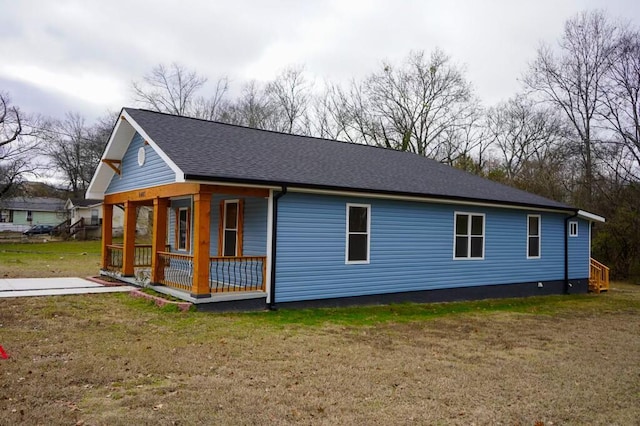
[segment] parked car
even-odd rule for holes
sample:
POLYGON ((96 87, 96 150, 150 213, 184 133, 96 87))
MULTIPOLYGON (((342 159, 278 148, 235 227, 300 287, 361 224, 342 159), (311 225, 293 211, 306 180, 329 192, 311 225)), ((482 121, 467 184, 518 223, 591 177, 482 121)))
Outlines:
POLYGON ((54 227, 52 225, 48 225, 38 224, 40 225, 36 225, 22 233, 27 236, 33 235, 50 234, 53 230, 54 227))

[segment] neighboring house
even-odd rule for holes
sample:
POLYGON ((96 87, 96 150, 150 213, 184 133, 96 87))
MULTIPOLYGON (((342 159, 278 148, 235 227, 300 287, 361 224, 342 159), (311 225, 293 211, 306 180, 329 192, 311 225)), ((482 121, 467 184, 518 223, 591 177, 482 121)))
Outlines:
MULTIPOLYGON (((97 238, 101 238, 103 213, 102 200, 94 199, 67 199, 65 206, 69 216, 69 225, 67 233, 72 237, 80 239, 97 238)), ((124 216, 122 207, 113 210, 112 223, 111 225, 114 236, 120 236, 123 234, 124 216)), ((142 206, 142 212, 138 211, 138 235, 146 235, 147 231, 149 213, 148 212, 149 208, 142 206)))
POLYGON ((361 145, 303 137, 127 108, 121 113, 86 195, 104 202, 102 271, 124 277, 133 276, 137 267, 151 266, 150 282, 164 285, 158 289, 217 309, 232 303, 249 306, 301 306, 306 304, 379 303, 394 301, 424 301, 587 292, 590 273, 591 222, 604 222, 602 217, 458 170, 414 154, 361 145), (135 206, 153 206, 152 246, 135 246, 135 206), (124 245, 113 244, 109 219, 116 205, 124 205, 124 245))
POLYGON ((14 197, 0 200, 0 231, 11 231, 22 232, 37 224, 57 225, 66 219, 66 212, 64 207, 65 201, 57 198, 41 197, 14 197))
MULTIPOLYGON (((84 199, 67 199, 65 206, 65 210, 67 210, 69 215, 69 226, 66 231, 70 237, 78 239, 101 238, 102 222, 102 200, 84 199)), ((122 213, 116 217, 114 215, 114 227, 122 227, 122 213)))

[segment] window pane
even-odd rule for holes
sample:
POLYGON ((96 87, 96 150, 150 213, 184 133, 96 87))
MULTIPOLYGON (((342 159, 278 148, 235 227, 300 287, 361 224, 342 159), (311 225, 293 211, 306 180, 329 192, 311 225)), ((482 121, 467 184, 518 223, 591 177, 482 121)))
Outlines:
POLYGON ((456 229, 455 233, 458 235, 467 235, 468 233, 468 216, 466 215, 457 215, 456 218, 456 229))
POLYGON ((188 219, 187 210, 179 210, 178 246, 179 249, 186 249, 187 245, 188 233, 188 219))
POLYGON ((578 232, 578 224, 575 222, 571 222, 570 225, 570 235, 573 236, 577 236, 578 232))
POLYGON ((471 240, 471 257, 474 258, 479 258, 483 257, 483 237, 472 237, 471 240))
POLYGON ((482 235, 483 233, 483 216, 472 216, 472 225, 471 234, 474 235, 482 235))
POLYGON ((236 256, 236 249, 237 231, 233 230, 225 230, 224 235, 224 251, 223 256, 236 256))
POLYGON ((539 234, 539 218, 536 216, 530 216, 529 219, 529 235, 532 236, 538 236, 539 234))
POLYGON ((355 207, 351 206, 349 209, 349 232, 367 232, 367 207, 355 207))
POLYGON ((468 238, 466 237, 456 237, 455 242, 455 257, 464 257, 462 258, 468 257, 468 238))
POLYGON ((226 203, 226 220, 225 225, 227 229, 236 229, 237 221, 237 203, 233 202, 235 203, 226 203))
POLYGON ((537 237, 529 237, 529 251, 528 256, 531 257, 537 257, 540 255, 539 244, 539 237, 535 236, 537 237))
POLYGON ((365 234, 350 234, 349 237, 348 260, 351 261, 367 261, 367 242, 368 236, 365 234))

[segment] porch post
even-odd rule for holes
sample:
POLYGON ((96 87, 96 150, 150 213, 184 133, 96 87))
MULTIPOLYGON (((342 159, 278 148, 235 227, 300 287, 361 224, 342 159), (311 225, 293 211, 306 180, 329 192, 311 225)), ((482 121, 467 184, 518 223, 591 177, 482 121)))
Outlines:
POLYGON ((125 201, 124 206, 124 230, 123 253, 123 263, 122 276, 134 276, 135 237, 136 231, 136 205, 130 201, 125 201))
POLYGON ((210 252, 210 224, 211 202, 212 195, 209 193, 199 193, 194 195, 194 208, 193 214, 194 218, 193 229, 193 270, 192 297, 210 297, 209 276, 210 252))
POLYGON ((102 229, 101 262, 101 268, 105 271, 108 267, 110 262, 109 253, 107 249, 107 246, 112 244, 112 230, 113 208, 113 204, 109 204, 103 203, 102 209, 103 209, 102 229))
POLYGON ((157 253, 160 251, 165 251, 167 232, 167 218, 168 198, 154 198, 153 225, 152 247, 151 268, 151 283, 159 283, 163 278, 161 269, 158 261, 158 257, 157 253))

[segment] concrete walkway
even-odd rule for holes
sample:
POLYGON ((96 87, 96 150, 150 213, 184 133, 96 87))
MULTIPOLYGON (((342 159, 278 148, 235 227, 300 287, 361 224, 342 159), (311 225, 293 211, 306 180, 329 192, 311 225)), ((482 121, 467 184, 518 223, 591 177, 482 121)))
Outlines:
POLYGON ((129 286, 105 286, 101 284, 81 278, 72 277, 66 278, 31 278, 9 279, 0 279, 0 298, 38 296, 61 295, 99 293, 122 292, 127 292, 135 289, 135 287, 129 286))

